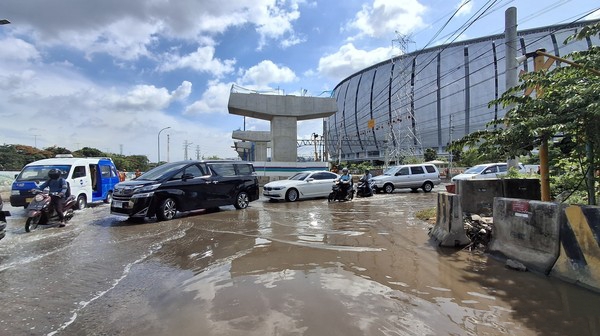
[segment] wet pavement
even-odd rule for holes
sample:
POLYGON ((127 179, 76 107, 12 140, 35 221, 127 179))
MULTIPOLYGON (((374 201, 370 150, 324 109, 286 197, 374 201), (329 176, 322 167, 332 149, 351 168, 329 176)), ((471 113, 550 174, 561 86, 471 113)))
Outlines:
POLYGON ((24 210, 4 205, 13 215, 8 218, 7 237, 0 241, 0 335, 434 335, 600 335, 600 295, 541 275, 505 269, 504 264, 481 253, 439 248, 426 235, 431 225, 414 217, 417 210, 435 207, 437 186, 433 193, 398 192, 340 203, 320 199, 288 203, 273 203, 261 198, 244 211, 222 206, 220 212, 185 214, 171 221, 134 223, 110 214, 108 205, 102 204, 77 212, 67 228, 43 228, 31 233, 24 232, 24 210))

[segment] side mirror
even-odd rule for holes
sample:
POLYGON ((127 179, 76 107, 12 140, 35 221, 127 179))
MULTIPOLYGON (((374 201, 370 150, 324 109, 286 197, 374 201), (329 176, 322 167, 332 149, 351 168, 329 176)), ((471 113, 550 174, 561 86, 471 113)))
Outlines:
POLYGON ((194 175, 190 173, 186 173, 182 175, 182 180, 185 181, 189 179, 193 179, 194 177, 194 175))
POLYGON ((308 178, 307 177, 306 182, 310 182, 314 181, 314 178, 310 177, 312 178, 308 178))

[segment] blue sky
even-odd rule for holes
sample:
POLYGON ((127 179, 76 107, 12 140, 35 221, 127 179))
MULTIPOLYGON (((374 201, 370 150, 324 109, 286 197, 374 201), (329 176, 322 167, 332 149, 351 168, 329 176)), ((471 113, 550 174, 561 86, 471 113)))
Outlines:
MULTIPOLYGON (((596 0, 503 1, 463 0, 387 0, 361 1, 262 0, 244 1, 186 0, 113 0, 91 1, 59 0, 1 0, 0 19, 8 19, 12 23, 0 27, 0 143, 23 144, 43 148, 55 145, 73 150, 86 146, 124 155, 142 154, 156 162, 158 132, 165 127, 172 127, 161 133, 161 160, 167 159, 167 142, 170 161, 184 159, 184 142, 188 142, 188 158, 216 155, 223 158, 236 158, 230 132, 244 127, 244 117, 227 114, 227 102, 232 85, 240 92, 261 91, 298 95, 325 96, 341 81, 352 73, 401 53, 398 43, 393 42, 401 34, 409 36, 408 52, 456 40, 463 40, 504 32, 504 11, 509 7, 517 7, 518 30, 600 17, 600 3, 596 0), (491 5, 464 33, 456 33, 461 27, 491 5), (459 12, 445 25, 457 8, 459 12)), ((312 133, 322 134, 322 120, 299 122, 298 137, 308 139, 312 133)), ((269 130, 269 122, 246 118, 246 130, 269 130)), ((310 155, 311 147, 299 149, 300 154, 310 155)))

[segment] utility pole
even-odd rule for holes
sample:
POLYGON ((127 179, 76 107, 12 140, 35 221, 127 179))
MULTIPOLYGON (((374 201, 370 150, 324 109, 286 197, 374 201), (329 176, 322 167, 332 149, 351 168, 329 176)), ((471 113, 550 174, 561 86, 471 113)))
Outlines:
POLYGON ((167 162, 170 162, 170 134, 167 133, 167 162))
POLYGON ((188 150, 189 146, 190 146, 194 143, 189 142, 186 140, 185 139, 184 146, 184 160, 188 160, 188 150))
POLYGON ((200 160, 200 153, 201 155, 200 147, 198 144, 196 147, 195 153, 196 151, 196 160, 200 160))
MULTIPOLYGON (((518 84, 518 77, 517 44, 517 11, 516 7, 510 7, 505 12, 505 65, 506 69, 505 78, 505 90, 512 88, 518 84)), ((507 167, 518 167, 518 158, 510 157, 507 160, 507 167)))

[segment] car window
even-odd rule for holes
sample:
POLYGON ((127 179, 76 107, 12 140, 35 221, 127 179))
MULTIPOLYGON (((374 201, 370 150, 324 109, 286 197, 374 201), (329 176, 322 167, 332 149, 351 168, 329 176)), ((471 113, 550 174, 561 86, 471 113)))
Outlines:
POLYGON ((86 173, 85 166, 76 166, 74 169, 72 176, 72 178, 78 178, 86 176, 86 173))
POLYGON ((394 175, 398 176, 402 176, 409 175, 409 168, 407 167, 403 167, 394 175))
POLYGON ((108 178, 112 175, 111 174, 110 166, 100 166, 101 174, 102 177, 104 178, 108 178))
POLYGON ((498 167, 498 171, 501 172, 506 172, 507 170, 507 165, 501 165, 499 166, 498 167))
POLYGON ((196 177, 204 176, 206 174, 205 173, 202 168, 196 165, 191 165, 180 171, 178 173, 171 177, 171 180, 177 180, 182 178, 184 174, 190 174, 196 177))
POLYGON ((222 176, 235 176, 236 174, 234 165, 230 163, 225 163, 221 164, 210 164, 209 166, 212 171, 217 175, 222 176))
POLYGON ((491 166, 486 169, 485 169, 483 173, 485 174, 489 174, 496 173, 497 171, 497 166, 491 166))
POLYGON ((252 175, 254 172, 253 166, 250 164, 235 164, 235 166, 237 169, 237 173, 240 175, 252 175))
POLYGON ((306 173, 298 173, 288 178, 291 180, 303 180, 310 174, 306 173))
POLYGON ((411 173, 411 174, 415 175, 416 174, 423 174, 425 173, 423 167, 421 166, 412 166, 414 167, 410 167, 411 173))
POLYGON ((486 165, 479 165, 466 169, 464 173, 467 174, 478 174, 482 172, 486 167, 486 165))
POLYGON ((436 172, 436 168, 434 166, 430 165, 425 165, 425 169, 426 169, 428 173, 434 173, 436 172))
POLYGON ((327 172, 320 172, 312 175, 312 179, 313 177, 316 181, 317 180, 336 179, 337 177, 335 174, 327 172))

